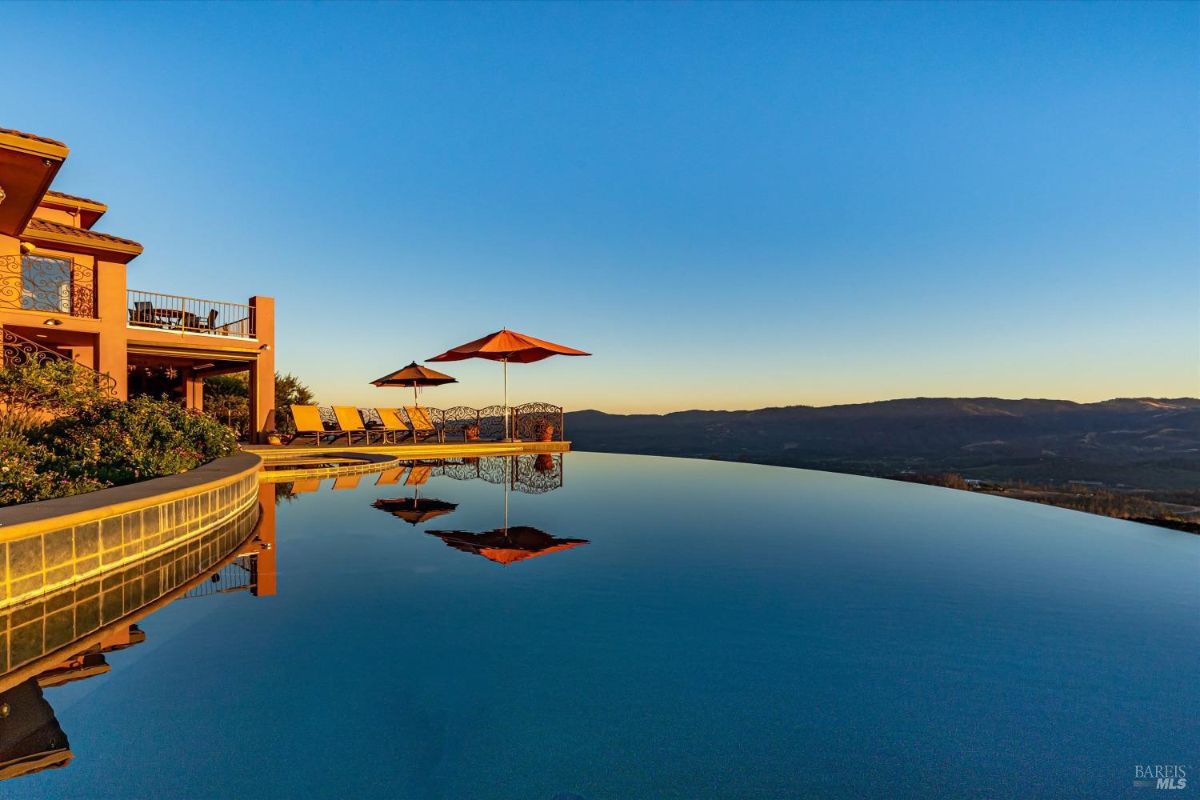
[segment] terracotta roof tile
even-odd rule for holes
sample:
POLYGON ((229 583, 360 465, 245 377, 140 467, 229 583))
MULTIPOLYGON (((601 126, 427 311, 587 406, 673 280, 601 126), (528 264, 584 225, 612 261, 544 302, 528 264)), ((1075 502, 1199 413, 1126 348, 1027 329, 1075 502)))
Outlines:
POLYGON ((107 208, 106 204, 97 200, 69 194, 54 190, 48 190, 45 194, 46 199, 90 204, 107 208))
POLYGON ((50 138, 24 132, 13 129, 0 128, 0 133, 11 135, 55 146, 66 148, 64 143, 50 138))
POLYGON ((140 250, 142 246, 135 241, 111 235, 33 217, 25 228, 26 234, 37 232, 76 237, 103 243, 118 244, 128 247, 135 247, 140 250))

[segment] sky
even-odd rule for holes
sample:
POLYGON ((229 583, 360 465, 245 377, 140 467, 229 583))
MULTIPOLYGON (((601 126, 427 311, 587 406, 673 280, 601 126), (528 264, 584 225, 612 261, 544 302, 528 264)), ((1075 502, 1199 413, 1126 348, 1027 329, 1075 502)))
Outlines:
MULTIPOLYGON (((1133 396, 1200 396, 1200 3, 577 4, 0 4, 8 75, 0 125, 61 139, 72 149, 54 188, 104 201, 111 209, 96 229, 135 239, 147 248, 129 267, 129 288, 235 301, 260 293, 277 298, 277 366, 309 383, 321 404, 399 404, 369 380, 504 326, 594 353, 510 367, 510 402, 540 401, 617 412, 835 404, 919 396, 1051 397, 1087 401, 1133 396)), ((490 361, 443 364, 461 383, 426 391, 422 401, 437 406, 499 402, 502 368, 490 361)))

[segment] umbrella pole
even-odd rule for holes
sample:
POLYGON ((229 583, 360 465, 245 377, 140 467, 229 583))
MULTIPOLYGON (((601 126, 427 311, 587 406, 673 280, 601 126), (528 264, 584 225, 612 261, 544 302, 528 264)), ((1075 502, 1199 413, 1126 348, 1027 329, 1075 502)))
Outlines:
POLYGON ((418 393, 417 385, 416 381, 413 382, 414 402, 414 406, 419 406, 418 393))
POLYGON ((511 440, 511 435, 509 417, 509 411, 507 401, 507 359, 502 359, 503 369, 503 395, 504 411, 505 433, 505 441, 511 440))

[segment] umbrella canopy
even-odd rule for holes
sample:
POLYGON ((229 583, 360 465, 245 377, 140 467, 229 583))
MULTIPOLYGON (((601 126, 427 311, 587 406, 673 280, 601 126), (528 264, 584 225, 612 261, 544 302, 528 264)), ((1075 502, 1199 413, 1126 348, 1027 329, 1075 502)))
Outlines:
POLYGON ((415 498, 381 499, 375 501, 373 507, 390 513, 414 526, 434 518, 451 513, 457 508, 457 504, 441 501, 436 499, 415 497, 415 498))
POLYGON ((519 363, 532 363, 555 355, 588 356, 592 354, 580 350, 568 347, 506 329, 501 330, 451 349, 427 360, 437 362, 454 361, 472 358, 481 358, 495 361, 519 363))
POLYGON ((522 363, 532 363, 555 355, 578 356, 590 356, 587 352, 505 329, 451 349, 427 360, 439 362, 465 360, 473 357, 502 362, 504 366, 504 413, 505 439, 509 440, 509 419, 507 399, 507 366, 509 362, 522 363))
POLYGON ((416 400, 418 387, 436 386, 456 382, 456 379, 445 374, 418 364, 414 361, 405 367, 371 382, 375 387, 411 387, 414 392, 414 403, 416 400))
POLYGON ((502 565, 572 548, 588 543, 588 540, 557 538, 539 529, 526 526, 515 526, 510 528, 497 529, 479 533, 464 531, 426 531, 431 535, 439 537, 449 546, 464 552, 476 554, 502 565))

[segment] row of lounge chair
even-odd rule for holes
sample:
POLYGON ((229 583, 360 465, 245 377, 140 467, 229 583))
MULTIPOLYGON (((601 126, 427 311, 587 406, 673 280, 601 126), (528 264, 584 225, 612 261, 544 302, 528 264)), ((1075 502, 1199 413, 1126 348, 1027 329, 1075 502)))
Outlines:
POLYGON ((430 418, 426 410, 418 406, 406 407, 402 409, 376 408, 381 424, 369 426, 357 408, 345 406, 332 406, 337 423, 333 428, 327 427, 316 405, 290 405, 291 411, 296 430, 287 443, 312 437, 315 445, 330 444, 345 436, 348 445, 357 443, 370 445, 374 439, 383 444, 397 444, 407 439, 414 443, 433 437, 444 443, 444 433, 430 418))

